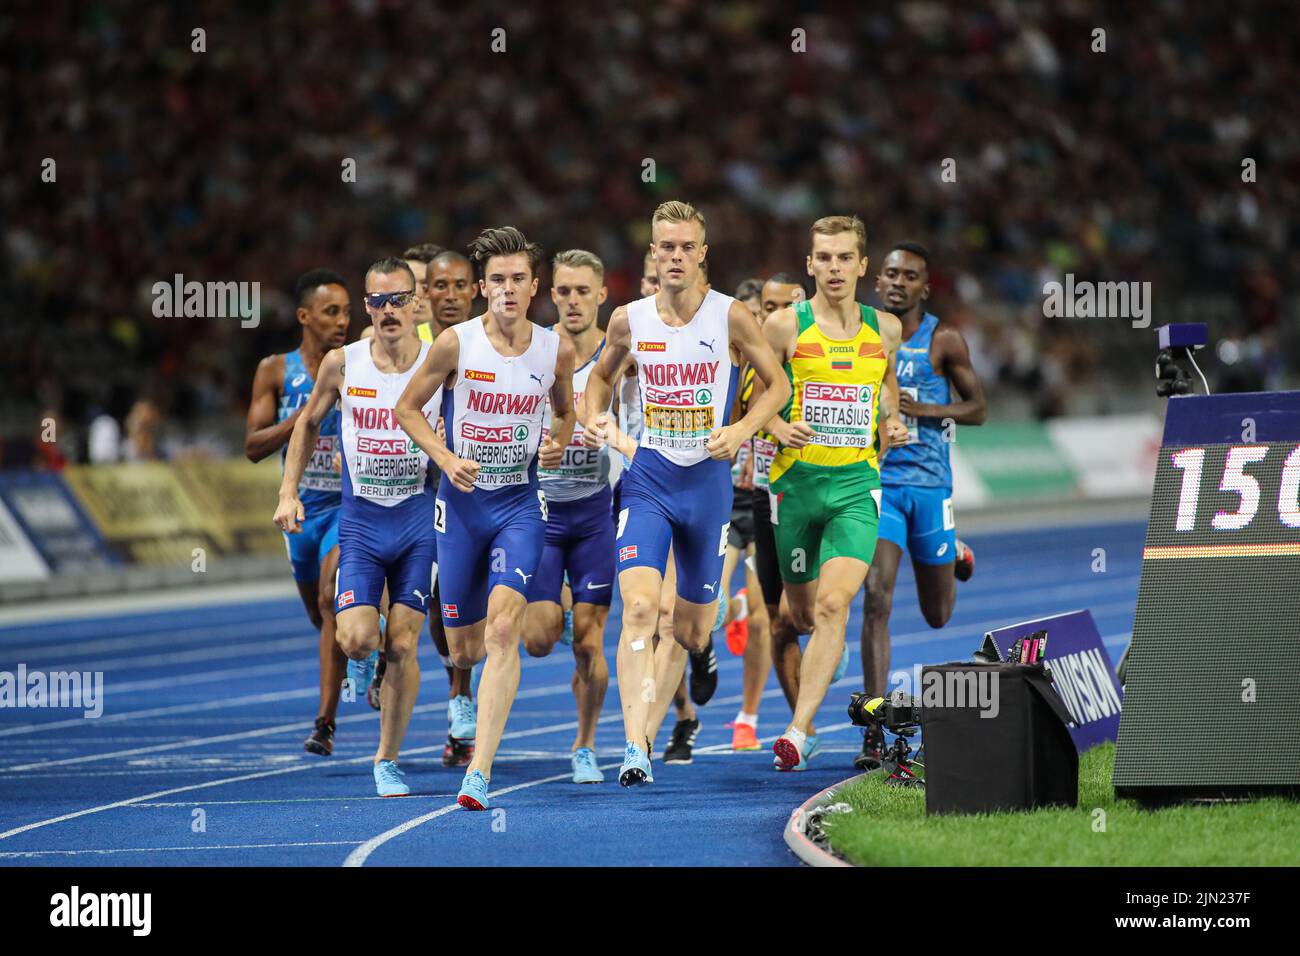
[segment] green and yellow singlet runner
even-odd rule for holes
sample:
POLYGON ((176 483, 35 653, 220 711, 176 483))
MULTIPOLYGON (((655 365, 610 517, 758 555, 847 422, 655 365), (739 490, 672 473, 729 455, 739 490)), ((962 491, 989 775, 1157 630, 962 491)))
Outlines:
POLYGON ((788 583, 802 584, 817 579, 822 563, 836 557, 853 557, 870 564, 876 545, 881 495, 876 440, 881 388, 887 372, 887 359, 874 308, 861 305, 862 325, 851 340, 832 339, 821 332, 814 318, 810 301, 794 305, 799 328, 793 355, 784 365, 792 387, 792 397, 781 416, 790 423, 806 421, 815 436, 801 450, 781 446, 771 467, 772 518, 782 577, 788 583))

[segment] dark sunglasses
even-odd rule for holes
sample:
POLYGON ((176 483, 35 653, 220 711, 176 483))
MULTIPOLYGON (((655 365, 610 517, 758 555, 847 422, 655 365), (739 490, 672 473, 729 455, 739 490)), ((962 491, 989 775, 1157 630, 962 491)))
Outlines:
POLYGON ((367 294, 363 296, 364 303, 369 309, 380 310, 390 303, 397 308, 405 307, 415 298, 416 292, 412 290, 400 292, 367 294))

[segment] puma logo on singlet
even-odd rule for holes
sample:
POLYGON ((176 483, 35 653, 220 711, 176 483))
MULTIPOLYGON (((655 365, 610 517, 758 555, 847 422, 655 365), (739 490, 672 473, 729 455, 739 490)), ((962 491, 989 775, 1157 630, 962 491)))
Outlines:
POLYGON ((716 338, 707 342, 703 340, 699 340, 699 344, 708 348, 711 353, 715 353, 714 346, 715 341, 716 343, 716 338))
POLYGON ((539 375, 530 373, 529 377, 537 381, 539 385, 543 385, 543 378, 539 375))

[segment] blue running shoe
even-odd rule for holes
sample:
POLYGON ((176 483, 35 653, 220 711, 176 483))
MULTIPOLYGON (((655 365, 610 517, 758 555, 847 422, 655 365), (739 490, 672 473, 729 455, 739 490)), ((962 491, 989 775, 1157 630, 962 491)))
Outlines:
POLYGON ((367 693, 375 674, 378 661, 378 650, 371 653, 368 657, 360 661, 348 659, 346 671, 348 679, 352 682, 353 693, 367 693))
POLYGON ((373 766, 373 773, 378 795, 382 797, 397 797, 409 795, 411 789, 402 780, 403 773, 392 760, 382 760, 373 766))
POLYGON ((565 610, 563 616, 563 629, 560 639, 561 643, 567 646, 572 646, 574 641, 573 618, 572 610, 565 610))
POLYGON ((468 696, 461 695, 454 698, 449 702, 450 726, 450 736, 457 740, 473 740, 476 736, 476 702, 468 696))
POLYGON ((850 650, 848 642, 846 640, 842 654, 836 669, 832 678, 832 684, 841 680, 846 674, 850 659, 850 650))
POLYGON ((461 807, 470 810, 479 811, 486 810, 489 805, 487 792, 489 783, 479 770, 470 770, 465 776, 458 794, 457 801, 461 807))
POLYGON ((578 784, 588 784, 601 783, 605 780, 603 773, 597 765, 596 756, 592 748, 581 748, 573 752, 571 759, 573 774, 573 783, 578 784))
POLYGON ((619 780, 620 784, 625 787, 630 787, 646 783, 653 782, 650 764, 649 760, 641 749, 633 743, 629 742, 626 748, 624 761, 620 771, 619 780))

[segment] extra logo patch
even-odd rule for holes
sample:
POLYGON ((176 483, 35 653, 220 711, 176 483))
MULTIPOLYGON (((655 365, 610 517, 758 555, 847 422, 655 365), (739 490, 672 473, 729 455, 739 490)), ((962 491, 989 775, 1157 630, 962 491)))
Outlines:
POLYGON ((620 547, 619 552, 619 560, 622 562, 634 559, 638 556, 638 549, 636 545, 620 547))
POLYGON ((457 604, 442 603, 441 608, 443 617, 449 619, 458 619, 459 615, 457 604))
POLYGON ((339 594, 337 600, 337 606, 339 610, 348 607, 355 603, 355 596, 353 590, 348 590, 339 594))
POLYGON ((495 382, 496 376, 494 372, 490 372, 467 369, 464 374, 467 379, 485 382, 495 382))
POLYGON ((637 352, 666 352, 666 342, 639 341, 637 344, 637 352))
POLYGON ((352 386, 348 386, 345 393, 350 396, 369 398, 377 398, 377 392, 375 389, 352 386))

